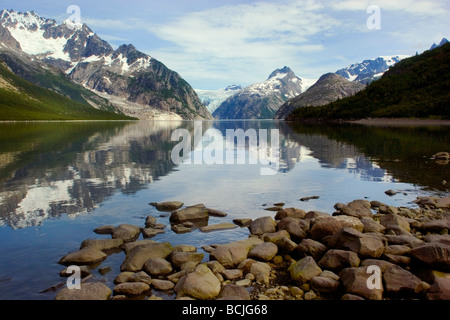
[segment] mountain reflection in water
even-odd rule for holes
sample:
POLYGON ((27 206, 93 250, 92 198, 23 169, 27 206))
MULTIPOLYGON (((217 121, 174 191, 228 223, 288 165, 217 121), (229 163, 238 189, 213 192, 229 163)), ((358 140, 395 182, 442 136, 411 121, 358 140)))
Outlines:
MULTIPOLYGON (((182 175, 182 169, 171 161, 171 151, 179 141, 170 141, 174 129, 184 128, 193 133, 195 123, 186 121, 140 121, 135 122, 60 122, 38 123, 5 123, 0 125, 0 225, 7 225, 14 229, 40 225, 48 218, 91 212, 116 192, 133 194, 172 172, 182 175)), ((301 166, 304 159, 316 158, 324 170, 333 169, 345 170, 365 181, 386 182, 398 181, 440 191, 447 191, 442 180, 449 180, 449 164, 438 164, 430 159, 433 154, 450 149, 450 134, 447 128, 434 127, 398 128, 383 128, 352 125, 310 125, 288 124, 277 121, 203 121, 203 132, 211 128, 217 129, 225 137, 227 129, 268 129, 278 129, 280 134, 280 149, 279 172, 287 174, 297 166, 301 166)))

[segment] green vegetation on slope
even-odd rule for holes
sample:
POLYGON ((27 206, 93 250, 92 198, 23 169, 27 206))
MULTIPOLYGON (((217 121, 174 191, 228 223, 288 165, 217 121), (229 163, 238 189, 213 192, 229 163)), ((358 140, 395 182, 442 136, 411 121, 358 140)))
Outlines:
POLYGON ((124 120, 130 118, 123 115, 119 115, 114 113, 96 109, 89 105, 78 102, 27 81, 19 77, 9 70, 3 62, 0 62, 0 120, 124 120))
POLYGON ((325 119, 324 120, 344 119, 381 118, 385 117, 394 118, 423 118, 450 119, 450 73, 450 43, 441 47, 427 51, 422 54, 401 61, 387 71, 380 80, 374 82, 365 89, 354 96, 337 101, 324 106, 299 108, 293 111, 287 120, 325 119))

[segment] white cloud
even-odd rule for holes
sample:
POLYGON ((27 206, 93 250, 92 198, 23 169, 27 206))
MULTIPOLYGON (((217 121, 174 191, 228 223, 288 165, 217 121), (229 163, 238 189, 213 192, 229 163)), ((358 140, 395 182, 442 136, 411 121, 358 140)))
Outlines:
MULTIPOLYGON (((313 0, 261 2, 246 4, 224 6, 186 14, 162 25, 149 27, 149 31, 153 33, 158 37, 173 44, 172 47, 153 52, 153 56, 164 56, 164 61, 183 75, 192 75, 198 71, 194 68, 219 69, 227 67, 229 73, 244 74, 252 69, 255 78, 255 70, 261 70, 260 76, 264 75, 274 69, 293 62, 302 54, 308 54, 321 51, 325 48, 322 44, 313 42, 311 38, 321 34, 325 34, 334 28, 338 27, 341 23, 322 11, 323 7, 320 2, 313 0)), ((206 71, 198 72, 198 77, 218 77, 211 72, 206 71)), ((258 81, 263 79, 252 79, 258 81)))
POLYGON ((332 1, 331 8, 338 10, 348 10, 350 11, 363 10, 367 9, 371 5, 378 5, 382 10, 393 11, 400 11, 420 15, 434 15, 449 13, 448 0, 375 0, 341 0, 339 1, 332 1))

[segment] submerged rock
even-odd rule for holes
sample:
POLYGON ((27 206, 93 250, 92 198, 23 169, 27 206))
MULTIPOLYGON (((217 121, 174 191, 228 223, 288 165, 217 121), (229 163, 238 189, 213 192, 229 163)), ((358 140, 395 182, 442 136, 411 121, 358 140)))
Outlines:
POLYGON ((177 201, 168 201, 164 202, 153 202, 149 204, 153 206, 159 211, 164 212, 169 212, 180 209, 184 204, 183 202, 177 201))
POLYGON ((187 221, 208 220, 209 216, 208 211, 204 206, 199 206, 195 205, 197 206, 191 206, 183 209, 177 210, 172 212, 169 219, 171 223, 181 223, 187 221))

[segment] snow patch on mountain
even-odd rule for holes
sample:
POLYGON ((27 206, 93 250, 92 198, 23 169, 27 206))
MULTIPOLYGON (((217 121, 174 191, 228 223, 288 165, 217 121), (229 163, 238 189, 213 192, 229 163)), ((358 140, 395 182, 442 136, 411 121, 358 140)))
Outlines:
POLYGON ((335 72, 337 74, 343 77, 348 80, 362 83, 367 84, 379 78, 392 66, 404 59, 411 56, 405 55, 398 55, 396 56, 380 56, 374 59, 369 59, 358 63, 352 64, 335 72))
POLYGON ((226 100, 229 97, 241 91, 242 87, 239 85, 231 85, 225 88, 214 90, 209 90, 195 89, 195 90, 201 101, 211 114, 218 108, 220 104, 226 100))

